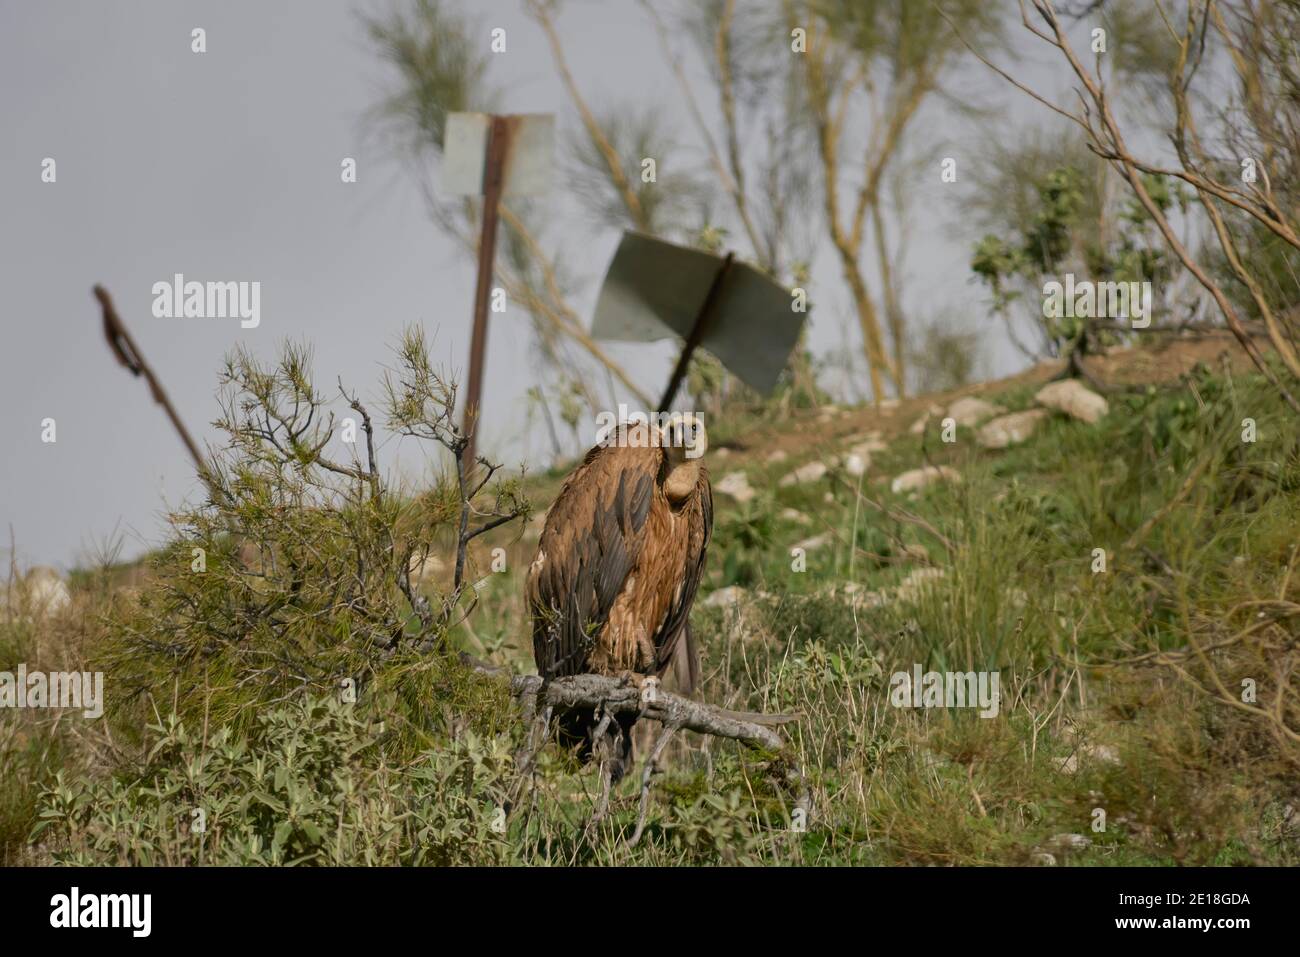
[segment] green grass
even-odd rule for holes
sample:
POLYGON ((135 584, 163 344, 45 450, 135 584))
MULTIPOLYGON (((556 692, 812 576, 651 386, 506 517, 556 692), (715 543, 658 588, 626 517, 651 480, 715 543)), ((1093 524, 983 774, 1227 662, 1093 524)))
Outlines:
MULTIPOLYGON (((779 488, 776 480, 801 462, 729 461, 714 476, 741 467, 764 494, 744 508, 720 495, 705 591, 737 583, 751 592, 739 610, 696 607, 692 620, 705 645, 705 697, 724 706, 799 713, 788 735, 813 788, 813 811, 805 830, 792 829, 787 803, 758 760, 727 743, 694 741, 678 750, 655 794, 647 837, 633 850, 624 842, 636 817, 637 782, 627 780, 599 828, 585 827, 596 791, 594 773, 551 749, 542 758, 535 797, 501 834, 485 825, 514 772, 495 758, 518 744, 520 732, 501 689, 442 660, 406 656, 381 665, 356 707, 358 715, 385 725, 347 769, 349 838, 315 839, 326 812, 314 806, 313 828, 285 840, 303 861, 569 863, 1025 864, 1048 852, 1065 865, 1295 864, 1300 858, 1295 806, 1300 806, 1296 640, 1300 635, 1300 576, 1294 575, 1300 531, 1300 429, 1261 377, 1198 374, 1194 387, 1114 397, 1109 415, 1093 427, 1054 415, 1027 443, 999 452, 982 451, 964 428, 955 443, 904 435, 875 457, 863 482, 842 475, 807 486, 779 488), (997 670, 1003 687, 1000 716, 983 720, 967 709, 898 709, 889 704, 890 675, 916 664, 938 671, 997 670), (957 467, 964 480, 902 499, 877 479, 927 462, 957 467), (490 775, 435 822, 414 812, 454 785, 429 771, 466 764, 490 775), (943 575, 904 598, 894 591, 918 567, 918 544, 943 575), (793 571, 790 546, 829 529, 833 537, 793 571), (887 596, 881 604, 854 604, 849 585, 887 596), (1244 417, 1257 421, 1259 441, 1239 439, 1244 417), (1247 679, 1259 689, 1254 706, 1237 700, 1247 679), (1062 847, 1057 835, 1083 835, 1087 847, 1062 847), (780 517, 786 507, 809 515, 807 526, 780 517), (859 492, 899 517, 887 517, 858 499, 859 492), (1092 570, 1096 548, 1105 549, 1106 571, 1092 570), (456 830, 457 841, 434 837, 437 828, 456 830)), ((168 832, 148 854, 111 841, 116 813, 154 822, 182 817, 193 798, 180 770, 207 746, 194 725, 203 701, 182 701, 188 737, 143 729, 146 718, 171 711, 173 689, 152 669, 150 695, 98 727, 0 714, 0 772, 23 783, 0 798, 0 843, 5 860, 197 861, 196 843, 168 832), (68 812, 69 794, 94 793, 93 811, 68 812), (29 849, 29 836, 43 809, 51 822, 29 849)), ((484 545, 508 548, 507 571, 487 576, 471 626, 452 635, 462 646, 523 670, 531 665, 520 587, 534 541, 504 529, 484 545)), ((90 660, 119 640, 124 621, 86 593, 70 619, 0 626, 0 662, 39 661, 53 646, 90 660)), ((284 820, 227 808, 227 842, 204 844, 206 860, 263 861, 284 820)), ((339 719, 290 700, 272 710, 274 733, 253 721, 232 725, 228 737, 275 749, 296 725, 339 736, 339 719)), ((241 693, 236 661, 218 658, 212 666, 224 696, 241 693)), ((988 397, 1011 410, 1030 405, 1032 388, 988 397)), ((542 508, 557 484, 550 475, 529 489, 542 508)), ((235 782, 257 777, 233 761, 222 773, 235 782)))

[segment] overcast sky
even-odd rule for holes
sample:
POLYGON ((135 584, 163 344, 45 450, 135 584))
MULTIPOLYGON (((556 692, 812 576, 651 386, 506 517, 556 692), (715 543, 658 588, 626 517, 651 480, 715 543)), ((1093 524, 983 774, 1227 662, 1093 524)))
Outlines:
MULTIPOLYGON (((465 368, 475 268, 429 221, 417 183, 364 122, 364 115, 393 84, 360 28, 360 13, 388 7, 340 0, 60 2, 0 1, 0 276, 5 291, 0 346, 0 535, 13 526, 20 562, 72 567, 117 530, 129 557, 160 541, 166 507, 198 496, 192 463, 146 387, 117 365, 103 342, 91 285, 105 283, 139 344, 199 442, 216 440, 214 391, 222 354, 239 343, 268 359, 286 337, 313 343, 319 384, 332 388, 337 376, 372 398, 391 345, 405 324, 422 323, 447 369, 465 368), (192 279, 261 282, 261 323, 245 330, 236 319, 154 318, 152 285, 177 273, 192 279), (359 182, 340 182, 340 160, 358 160, 359 182), (206 29, 207 53, 191 53, 191 29, 206 29), (57 182, 42 183, 42 161, 56 160, 57 182), (57 422, 57 442, 40 441, 45 418, 57 422)), ((970 234, 962 230, 954 192, 938 186, 938 161, 979 132, 937 104, 921 115, 909 146, 914 178, 904 277, 906 303, 934 312, 953 307, 983 318, 986 296, 969 279, 970 234)), ((572 1, 560 20, 574 74, 596 103, 651 96, 691 136, 651 30, 633 0, 572 1)), ((543 35, 516 0, 465 3, 485 27, 505 27, 509 46, 491 65, 510 112, 556 112, 563 130, 575 123, 543 35)), ((517 312, 492 319, 487 367, 483 446, 509 461, 545 465, 525 434, 522 394, 534 380, 528 319, 517 312)), ((824 354, 841 348, 848 316, 837 265, 824 246, 814 262, 813 349, 824 354)), ((618 232, 573 219, 569 251, 589 281, 574 301, 588 325, 599 278, 618 241, 618 232)), ((661 389, 673 350, 666 344, 611 349, 651 394, 661 389)), ((974 69, 970 78, 1006 101, 1000 115, 1039 119, 1043 112, 974 69)), ((385 444, 385 460, 418 477, 426 462, 420 450, 393 440, 385 444)), ((1017 355, 991 338, 986 373, 1006 373, 1017 364, 1017 355)))

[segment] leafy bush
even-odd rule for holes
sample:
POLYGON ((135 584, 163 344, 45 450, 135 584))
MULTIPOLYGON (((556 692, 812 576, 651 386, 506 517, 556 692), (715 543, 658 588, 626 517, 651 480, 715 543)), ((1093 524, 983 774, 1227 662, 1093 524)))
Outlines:
POLYGON ((43 795, 33 839, 46 841, 56 862, 75 864, 176 865, 413 864, 417 865, 500 864, 512 859, 503 810, 513 771, 509 748, 501 738, 482 738, 471 731, 419 755, 408 767, 395 766, 385 755, 383 726, 361 716, 355 707, 331 698, 302 698, 260 715, 247 735, 226 726, 208 735, 173 716, 149 727, 153 739, 144 765, 132 774, 121 774, 104 781, 65 778, 61 772, 43 795))

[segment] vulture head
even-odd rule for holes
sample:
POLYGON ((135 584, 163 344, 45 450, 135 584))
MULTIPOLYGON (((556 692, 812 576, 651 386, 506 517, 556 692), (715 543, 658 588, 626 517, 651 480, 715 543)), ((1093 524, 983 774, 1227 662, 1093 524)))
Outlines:
POLYGON ((660 445, 664 450, 667 473, 664 485, 665 495, 674 506, 685 502, 696 489, 700 476, 703 455, 707 448, 707 435, 703 421, 691 413, 673 413, 660 431, 660 445))

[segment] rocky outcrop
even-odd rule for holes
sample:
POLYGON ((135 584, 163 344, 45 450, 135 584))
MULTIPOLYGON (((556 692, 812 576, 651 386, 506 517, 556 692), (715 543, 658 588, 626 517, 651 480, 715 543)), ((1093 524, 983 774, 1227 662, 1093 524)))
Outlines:
POLYGON ((1031 437, 1048 413, 1041 409, 1032 409, 998 417, 986 423, 977 433, 976 437, 979 444, 986 449, 1002 449, 1022 442, 1031 437))
POLYGON ((0 585, 0 613, 10 614, 19 619, 29 621, 60 613, 72 604, 71 593, 66 583, 56 570, 47 566, 34 566, 24 575, 18 575, 11 590, 0 585))
POLYGON ((968 396, 957 399, 948 406, 947 417, 952 418, 957 425, 970 428, 988 419, 993 418, 1004 413, 1005 409, 977 397, 968 396))
POLYGON ((826 475, 829 469, 826 463, 814 460, 803 465, 783 477, 778 483, 780 487, 788 487, 799 484, 806 484, 818 481, 826 475))
POLYGON ((961 476, 957 470, 947 466, 927 466, 904 472, 894 478, 891 484, 891 491, 895 494, 902 494, 919 491, 937 482, 961 482, 961 476))
POLYGON ((1050 383, 1038 391, 1035 396, 1035 401, 1044 407, 1065 413, 1071 417, 1093 425, 1108 413, 1108 403, 1106 399, 1074 379, 1066 379, 1050 383))
POLYGON ((757 494, 751 486, 747 475, 743 470, 729 473, 721 479, 713 484, 713 489, 731 497, 741 504, 751 501, 757 494))
POLYGON ((942 416, 944 411, 942 408, 936 405, 931 405, 925 413, 918 419, 913 424, 908 431, 914 435, 919 435, 923 433, 932 419, 936 419, 942 416))
POLYGON ((832 535, 828 531, 802 540, 794 544, 793 548, 801 549, 806 552, 817 549, 829 543, 832 539, 832 535))
POLYGON ((846 441, 847 449, 847 454, 851 455, 855 454, 860 455, 870 461, 870 455, 886 451, 889 447, 877 429, 862 435, 852 437, 846 441))

